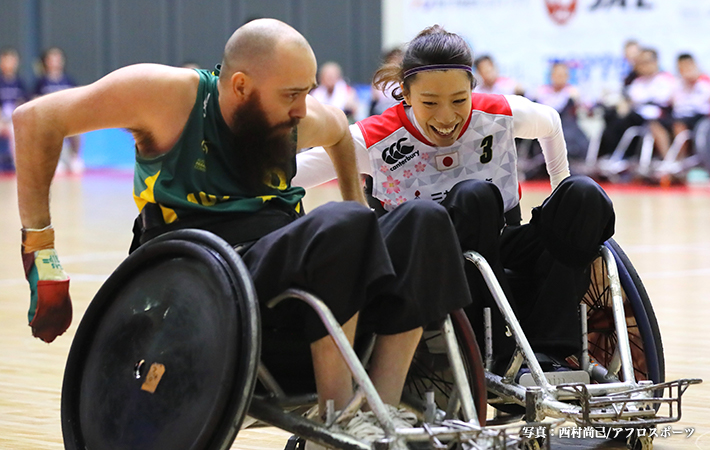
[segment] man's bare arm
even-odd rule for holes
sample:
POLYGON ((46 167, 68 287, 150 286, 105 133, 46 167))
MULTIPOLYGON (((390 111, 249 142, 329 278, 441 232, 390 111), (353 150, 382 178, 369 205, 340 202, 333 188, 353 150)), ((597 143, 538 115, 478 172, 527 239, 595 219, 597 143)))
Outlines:
POLYGON ((337 173, 341 194, 344 200, 353 200, 367 206, 363 190, 355 154, 355 149, 352 137, 349 131, 347 118, 343 112, 335 107, 322 105, 316 100, 309 96, 307 100, 308 113, 299 126, 298 143, 299 149, 319 146, 323 146, 331 159, 337 173))
POLYGON ((179 135, 194 103, 199 78, 197 72, 157 65, 137 65, 117 70, 91 85, 62 91, 38 98, 16 109, 13 118, 16 141, 16 159, 19 207, 23 228, 21 250, 23 266, 30 289, 30 306, 28 312, 28 321, 34 336, 48 343, 66 331, 71 323, 73 313, 69 290, 70 279, 61 266, 54 244, 54 230, 51 226, 49 206, 49 190, 64 138, 88 131, 105 128, 126 128, 141 136, 151 155, 169 150, 179 135))
POLYGON ((120 69, 89 85, 58 92, 35 99, 18 107, 13 114, 13 124, 15 132, 17 177, 20 214, 23 226, 27 228, 42 228, 50 224, 49 189, 65 137, 99 129, 112 128, 124 128, 150 134, 156 147, 155 151, 167 151, 177 138, 189 115, 197 91, 198 75, 193 71, 149 64, 141 64, 120 69))

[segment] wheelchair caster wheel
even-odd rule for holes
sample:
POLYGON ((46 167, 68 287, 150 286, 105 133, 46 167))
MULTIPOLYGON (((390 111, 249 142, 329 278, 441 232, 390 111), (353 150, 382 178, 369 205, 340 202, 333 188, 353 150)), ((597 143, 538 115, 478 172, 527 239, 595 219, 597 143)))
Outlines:
POLYGON ((632 450, 653 450, 653 441, 652 437, 648 436, 631 436, 627 441, 627 449, 632 450))

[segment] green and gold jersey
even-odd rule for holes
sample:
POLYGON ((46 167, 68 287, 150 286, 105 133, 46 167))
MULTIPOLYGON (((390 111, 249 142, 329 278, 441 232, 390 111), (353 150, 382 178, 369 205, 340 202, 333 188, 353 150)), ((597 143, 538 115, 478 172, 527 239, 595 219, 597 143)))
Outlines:
POLYGON ((175 146, 168 152, 156 158, 144 158, 137 155, 134 178, 134 199, 141 212, 148 202, 160 205, 165 223, 171 223, 181 218, 202 213, 212 214, 242 212, 256 212, 268 205, 300 212, 300 202, 305 193, 301 187, 291 187, 291 180, 295 174, 295 141, 293 162, 286 173, 280 170, 272 174, 270 183, 258 194, 250 193, 240 181, 237 169, 240 162, 230 151, 226 144, 232 140, 230 130, 222 116, 218 102, 217 75, 205 70, 197 70, 200 78, 196 101, 183 132, 175 146))

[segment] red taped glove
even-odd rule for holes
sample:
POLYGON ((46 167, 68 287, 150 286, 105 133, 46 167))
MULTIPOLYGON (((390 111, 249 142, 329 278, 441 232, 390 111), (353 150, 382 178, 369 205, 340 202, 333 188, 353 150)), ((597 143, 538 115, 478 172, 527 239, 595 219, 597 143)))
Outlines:
POLYGON ((63 270, 54 247, 54 229, 50 226, 39 230, 31 229, 23 229, 22 256, 26 278, 30 286, 31 300, 28 315, 28 320, 34 336, 48 343, 66 331, 71 323, 72 317, 72 306, 69 294, 69 278, 63 270))

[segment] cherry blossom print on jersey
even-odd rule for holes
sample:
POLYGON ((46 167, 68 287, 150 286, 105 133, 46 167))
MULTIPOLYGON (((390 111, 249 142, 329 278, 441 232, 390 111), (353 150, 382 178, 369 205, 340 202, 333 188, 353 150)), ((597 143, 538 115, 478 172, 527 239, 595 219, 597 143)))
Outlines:
POLYGON ((396 179, 395 179, 391 176, 387 176, 387 180, 384 182, 382 184, 387 194, 398 193, 400 192, 400 180, 396 179))

